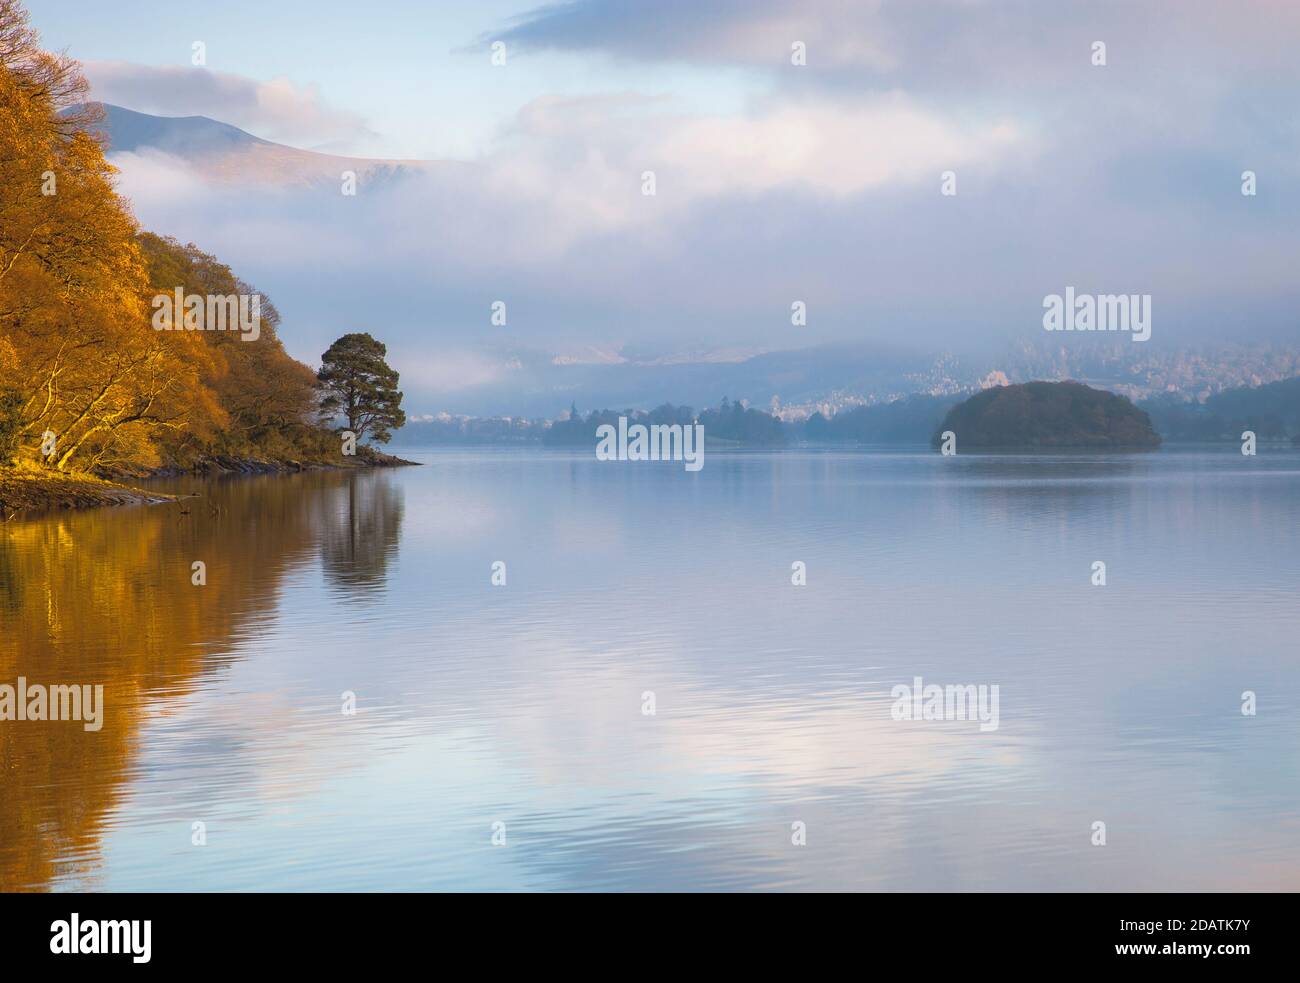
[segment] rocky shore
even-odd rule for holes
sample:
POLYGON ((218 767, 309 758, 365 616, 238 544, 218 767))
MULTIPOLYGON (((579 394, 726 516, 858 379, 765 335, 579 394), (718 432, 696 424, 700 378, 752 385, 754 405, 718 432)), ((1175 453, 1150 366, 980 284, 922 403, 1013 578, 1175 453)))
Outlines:
POLYGON ((16 469, 0 468, 0 522, 6 522, 21 512, 90 508, 113 505, 156 504, 175 500, 175 496, 152 492, 87 475, 71 475, 32 469, 16 469))
POLYGON ((413 466, 418 464, 362 446, 355 457, 338 462, 313 462, 264 460, 218 456, 203 458, 189 467, 165 467, 137 472, 115 472, 102 477, 84 474, 65 474, 41 468, 0 468, 0 524, 21 513, 101 507, 115 505, 158 504, 177 500, 177 496, 135 487, 130 483, 152 479, 190 476, 211 477, 247 475, 289 474, 312 470, 413 466))

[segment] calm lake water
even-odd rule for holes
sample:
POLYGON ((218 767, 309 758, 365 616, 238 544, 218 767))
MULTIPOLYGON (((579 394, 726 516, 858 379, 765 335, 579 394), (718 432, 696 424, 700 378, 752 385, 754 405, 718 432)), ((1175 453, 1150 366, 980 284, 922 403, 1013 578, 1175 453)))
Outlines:
POLYGON ((403 452, 426 466, 392 471, 178 483, 204 497, 176 505, 67 514, 0 525, 0 682, 103 684, 104 728, 34 721, 0 723, 0 888, 58 890, 582 890, 587 889, 1300 890, 1300 453, 1264 447, 1254 459, 1230 449, 1134 454, 941 457, 931 451, 710 453, 698 474, 677 464, 597 462, 590 451, 486 450, 403 452), (890 689, 919 675, 926 684, 999 686, 999 728, 981 732, 977 721, 895 721, 890 689), (207 586, 191 585, 193 562, 206 563, 207 586), (791 585, 794 562, 806 563, 807 586, 791 585), (493 562, 506 563, 506 586, 492 586, 493 562), (1091 584, 1096 560, 1106 563, 1107 586, 1091 584), (1242 715, 1245 690, 1256 693, 1256 715, 1242 715), (1106 845, 1093 846, 1094 822, 1106 823, 1106 845))

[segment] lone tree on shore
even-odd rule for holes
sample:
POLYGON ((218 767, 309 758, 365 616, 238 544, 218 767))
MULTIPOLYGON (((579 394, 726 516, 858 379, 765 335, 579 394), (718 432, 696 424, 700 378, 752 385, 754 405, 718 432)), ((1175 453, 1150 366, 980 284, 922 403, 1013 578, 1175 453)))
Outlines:
POLYGON ((376 442, 385 443, 391 439, 391 429, 399 428, 407 421, 401 406, 403 395, 397 388, 400 375, 385 362, 386 346, 367 333, 349 333, 336 340, 322 356, 322 365, 317 375, 324 394, 321 403, 322 418, 328 422, 342 415, 359 442, 366 435, 376 442))

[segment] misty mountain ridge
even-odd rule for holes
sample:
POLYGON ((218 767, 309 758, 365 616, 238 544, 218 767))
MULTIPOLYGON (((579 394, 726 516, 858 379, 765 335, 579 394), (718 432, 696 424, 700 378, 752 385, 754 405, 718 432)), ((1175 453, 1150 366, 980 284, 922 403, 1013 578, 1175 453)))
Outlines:
POLYGON ((345 171, 355 172, 359 183, 390 181, 441 166, 457 166, 438 161, 359 158, 303 150, 257 137, 235 126, 200 115, 177 117, 156 116, 107 103, 99 103, 105 115, 98 128, 106 136, 108 154, 163 154, 182 161, 199 176, 219 184, 248 184, 267 187, 330 187, 336 194, 345 171))
POLYGON ((226 153, 239 151, 253 145, 270 143, 235 126, 203 116, 165 117, 148 114, 105 103, 98 103, 105 114, 100 128, 109 137, 109 152, 135 152, 152 149, 190 160, 201 153, 226 153))

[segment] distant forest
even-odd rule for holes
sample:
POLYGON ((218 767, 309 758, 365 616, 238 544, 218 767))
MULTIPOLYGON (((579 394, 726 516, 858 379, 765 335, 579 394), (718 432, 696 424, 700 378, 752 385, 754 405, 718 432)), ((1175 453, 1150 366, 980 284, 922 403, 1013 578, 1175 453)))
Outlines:
POLYGON ((548 446, 595 446, 597 428, 604 424, 616 424, 620 416, 628 417, 629 423, 656 424, 700 423, 710 444, 725 443, 748 447, 778 447, 805 442, 828 443, 927 443, 941 420, 959 398, 917 395, 889 403, 860 407, 828 417, 817 412, 804 421, 786 423, 769 413, 723 398, 719 406, 696 412, 692 407, 664 404, 650 411, 601 409, 583 415, 573 406, 566 418, 554 421, 513 418, 450 418, 412 422, 395 434, 394 443, 399 444, 489 444, 538 443, 548 446))
MULTIPOLYGON (((603 409, 582 414, 574 405, 566 418, 554 421, 504 417, 448 417, 410 423, 395 434, 394 443, 401 445, 541 444, 548 446, 595 446, 597 428, 604 423, 615 424, 620 415, 644 424, 701 422, 710 443, 728 443, 749 447, 776 447, 801 444, 929 444, 948 413, 967 397, 917 394, 890 402, 861 406, 826 417, 818 412, 801 421, 784 422, 769 413, 723 398, 721 406, 697 412, 691 407, 666 404, 649 411, 603 409)), ((1300 377, 1258 387, 1243 387, 1218 393, 1201 403, 1170 395, 1139 401, 1135 406, 1149 414, 1153 428, 1166 441, 1201 442, 1239 441, 1242 431, 1253 430, 1261 440, 1300 440, 1300 377)))
POLYGON ((1150 415, 1154 428, 1167 440, 1207 442, 1216 441, 1239 441, 1244 430, 1254 431, 1260 440, 1296 440, 1300 435, 1300 376, 1261 386, 1232 389, 1210 396, 1204 403, 1186 402, 1171 396, 1161 396, 1142 401, 1137 405, 1150 415))

